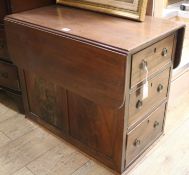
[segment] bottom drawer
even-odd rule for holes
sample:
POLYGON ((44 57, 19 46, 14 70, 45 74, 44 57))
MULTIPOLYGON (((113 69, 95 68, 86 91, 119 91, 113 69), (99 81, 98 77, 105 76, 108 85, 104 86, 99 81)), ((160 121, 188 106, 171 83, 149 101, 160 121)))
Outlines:
POLYGON ((156 138, 160 136, 163 131, 163 125, 164 121, 165 111, 166 104, 164 103, 157 109, 152 113, 151 112, 150 116, 146 119, 139 125, 128 134, 127 139, 127 147, 126 154, 127 166, 139 156, 140 156, 145 149, 156 140, 156 138))
POLYGON ((18 77, 17 68, 15 66, 8 63, 6 63, 0 62, 0 86, 15 90, 20 90, 19 82, 18 77))

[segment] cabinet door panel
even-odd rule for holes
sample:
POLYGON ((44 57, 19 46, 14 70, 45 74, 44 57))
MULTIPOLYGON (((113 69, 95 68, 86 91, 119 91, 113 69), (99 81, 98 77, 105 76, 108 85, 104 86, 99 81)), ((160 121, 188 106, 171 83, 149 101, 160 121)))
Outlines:
POLYGON ((69 110, 70 128, 70 132, 71 136, 89 148, 104 154, 106 156, 112 157, 112 153, 115 139, 116 135, 116 129, 118 116, 116 114, 116 110, 112 110, 103 106, 96 105, 95 103, 79 96, 73 93, 69 92, 68 94, 69 110))
POLYGON ((28 96, 30 112, 34 114, 38 117, 50 124, 61 130, 66 131, 68 131, 68 122, 67 109, 67 105, 66 90, 36 75, 25 72, 26 83, 27 87, 28 96))

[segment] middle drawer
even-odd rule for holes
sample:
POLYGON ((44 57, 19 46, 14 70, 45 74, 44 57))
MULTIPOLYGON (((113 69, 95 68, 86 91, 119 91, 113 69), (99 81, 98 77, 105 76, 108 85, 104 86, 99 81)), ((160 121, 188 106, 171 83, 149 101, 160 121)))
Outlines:
POLYGON ((148 97, 143 100, 143 87, 140 88, 130 94, 129 110, 129 114, 128 123, 129 127, 131 126, 143 118, 145 114, 149 113, 152 109, 153 107, 157 105, 167 97, 168 86, 169 82, 170 68, 167 68, 167 69, 163 71, 155 77, 150 80, 149 79, 148 90, 148 97))

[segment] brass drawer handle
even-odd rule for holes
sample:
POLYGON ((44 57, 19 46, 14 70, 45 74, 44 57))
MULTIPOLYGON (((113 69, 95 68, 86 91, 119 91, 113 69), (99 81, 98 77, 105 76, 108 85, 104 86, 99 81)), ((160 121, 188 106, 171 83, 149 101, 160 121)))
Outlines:
POLYGON ((159 122, 155 121, 154 124, 154 128, 156 128, 160 125, 159 122))
POLYGON ((6 72, 0 72, 0 76, 3 78, 8 79, 8 73, 6 72))
POLYGON ((168 53, 168 49, 167 48, 163 48, 162 52, 162 56, 165 57, 166 57, 168 53))
POLYGON ((139 109, 141 109, 143 105, 143 102, 140 100, 138 100, 136 104, 136 108, 139 109))
POLYGON ((157 89, 157 93, 158 91, 159 93, 163 91, 163 87, 164 88, 162 84, 159 84, 157 89))
POLYGON ((148 66, 148 62, 146 60, 142 60, 142 61, 139 66, 141 70, 142 70, 146 69, 144 68, 148 66))
POLYGON ((139 139, 136 139, 133 144, 133 145, 137 147, 138 146, 142 143, 141 142, 139 139))

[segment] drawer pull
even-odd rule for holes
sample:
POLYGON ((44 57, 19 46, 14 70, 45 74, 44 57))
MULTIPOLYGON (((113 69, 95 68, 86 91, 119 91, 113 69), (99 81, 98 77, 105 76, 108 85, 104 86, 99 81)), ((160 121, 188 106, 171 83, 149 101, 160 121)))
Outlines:
POLYGON ((136 108, 139 109, 141 109, 143 105, 143 102, 140 100, 139 99, 136 105, 136 108))
POLYGON ((140 145, 141 143, 142 142, 138 139, 137 138, 134 142, 134 146, 136 146, 136 147, 140 145))
POLYGON ((146 60, 142 60, 141 64, 140 65, 140 69, 142 70, 146 69, 144 68, 148 66, 148 62, 146 60))
POLYGON ((0 72, 0 76, 3 78, 7 79, 8 77, 8 73, 6 72, 0 72))
POLYGON ((168 49, 167 48, 163 48, 162 52, 162 56, 166 57, 168 53, 168 49))
POLYGON ((154 128, 157 128, 159 126, 159 122, 155 121, 154 126, 154 128))
POLYGON ((163 91, 163 85, 161 84, 159 84, 157 89, 157 93, 158 91, 159 93, 163 91))

